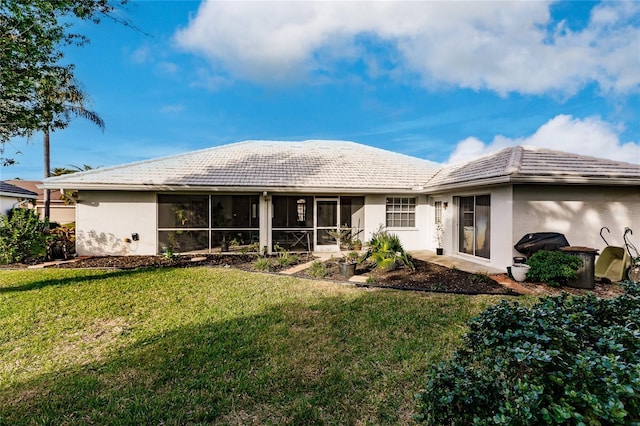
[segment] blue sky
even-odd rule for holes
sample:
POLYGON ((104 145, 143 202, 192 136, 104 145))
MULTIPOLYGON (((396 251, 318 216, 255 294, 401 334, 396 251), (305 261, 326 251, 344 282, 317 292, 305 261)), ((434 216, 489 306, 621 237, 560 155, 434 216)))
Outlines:
MULTIPOLYGON (((290 140, 323 139, 349 140, 443 163, 464 161, 512 145, 524 144, 640 163, 640 2, 592 2, 572 1, 436 2, 402 1, 393 2, 133 1, 118 12, 138 27, 139 31, 105 20, 98 25, 79 23, 77 29, 91 38, 90 45, 67 50, 66 60, 76 65, 77 75, 92 99, 92 108, 107 122, 105 132, 78 118, 65 130, 52 134, 52 167, 80 165, 110 166, 251 139, 290 140)), ((1 169, 2 179, 40 179, 43 173, 41 134, 29 140, 14 140, 7 150, 19 163, 1 169)))

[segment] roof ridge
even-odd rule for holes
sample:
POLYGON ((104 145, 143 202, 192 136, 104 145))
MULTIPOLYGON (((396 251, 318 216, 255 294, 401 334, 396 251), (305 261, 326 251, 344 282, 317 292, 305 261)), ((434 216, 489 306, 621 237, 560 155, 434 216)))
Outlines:
POLYGON ((511 149, 511 154, 507 163, 505 170, 506 174, 510 175, 518 173, 520 171, 522 163, 522 159, 524 150, 522 146, 516 146, 511 149))

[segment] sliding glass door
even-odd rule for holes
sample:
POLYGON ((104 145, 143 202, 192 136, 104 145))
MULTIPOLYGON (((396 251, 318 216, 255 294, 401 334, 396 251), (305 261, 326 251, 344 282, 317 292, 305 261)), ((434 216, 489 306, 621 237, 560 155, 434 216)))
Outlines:
POLYGON ((482 196, 459 197, 458 201, 459 211, 459 252, 485 258, 490 258, 490 212, 491 208, 490 199, 490 195, 480 195, 482 196))

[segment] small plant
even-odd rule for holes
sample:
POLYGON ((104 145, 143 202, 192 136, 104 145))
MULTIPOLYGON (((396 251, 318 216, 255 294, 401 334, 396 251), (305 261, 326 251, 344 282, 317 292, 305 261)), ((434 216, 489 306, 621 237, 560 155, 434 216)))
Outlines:
POLYGON ((347 262, 351 262, 360 263, 360 254, 356 251, 350 251, 345 257, 345 261, 347 262))
POLYGON ((322 261, 318 260, 315 260, 311 265, 308 270, 308 274, 312 277, 322 279, 320 278, 324 278, 328 275, 328 271, 325 265, 322 261))
POLYGON ((434 233, 434 241, 437 245, 437 248, 441 248, 443 247, 443 243, 444 229, 442 222, 438 222, 435 224, 434 233))
POLYGON ((253 266, 255 270, 259 271, 266 272, 271 270, 272 266, 270 259, 265 257, 260 257, 255 261, 253 266))
POLYGON ((50 239, 46 232, 49 225, 47 221, 42 221, 34 210, 22 208, 12 209, 7 215, 0 216, 0 263, 9 263, 22 262, 44 256, 50 239))
POLYGON ((164 250, 163 255, 163 257, 168 260, 172 260, 175 256, 175 254, 172 247, 168 247, 164 250))
POLYGON ((363 259, 370 261, 378 269, 389 271, 395 269, 396 266, 403 265, 413 270, 415 269, 410 257, 404 250, 397 234, 392 234, 385 230, 381 227, 378 231, 374 232, 370 241, 368 250, 363 259))
POLYGON ((374 276, 368 276, 366 280, 366 284, 375 284, 376 280, 374 276))
POLYGON ((560 251, 556 251, 540 250, 532 255, 527 263, 530 267, 527 276, 528 280, 536 282, 543 282, 553 287, 559 287, 566 284, 569 280, 577 278, 577 270, 581 267, 583 262, 579 257, 560 251))
POLYGON ((299 260, 298 256, 290 253, 288 250, 276 244, 274 248, 278 253, 277 261, 278 265, 283 266, 287 266, 297 264, 299 260))

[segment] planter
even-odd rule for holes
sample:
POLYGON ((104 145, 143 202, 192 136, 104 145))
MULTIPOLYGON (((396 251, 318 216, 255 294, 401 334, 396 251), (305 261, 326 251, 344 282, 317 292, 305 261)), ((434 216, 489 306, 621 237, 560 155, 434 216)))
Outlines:
POLYGON ((355 275, 356 263, 354 262, 338 262, 339 271, 341 275, 348 278, 354 275, 355 275))
POLYGON ((436 254, 439 255, 443 255, 443 248, 436 248, 436 254))
POLYGON ((514 264, 511 268, 511 273, 513 277, 516 281, 521 282, 525 281, 527 272, 528 272, 530 267, 528 265, 524 264, 514 264))

